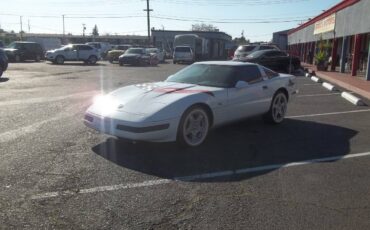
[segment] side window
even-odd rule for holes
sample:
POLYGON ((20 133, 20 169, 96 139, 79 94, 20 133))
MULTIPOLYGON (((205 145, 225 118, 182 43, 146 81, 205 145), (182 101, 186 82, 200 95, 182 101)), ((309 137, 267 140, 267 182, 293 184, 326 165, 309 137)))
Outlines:
POLYGON ((235 82, 235 83, 238 81, 244 81, 249 83, 250 84, 251 84, 262 81, 263 80, 262 77, 261 73, 259 69, 256 65, 250 65, 246 66, 243 66, 238 68, 237 74, 237 78, 235 82))
POLYGON ((91 50, 92 48, 92 47, 85 45, 81 45, 80 47, 79 45, 79 50, 91 50))
POLYGON ((279 74, 267 68, 263 67, 261 67, 265 73, 266 77, 269 79, 271 79, 275 77, 279 76, 279 74))
POLYGON ((281 56, 280 53, 282 52, 274 51, 269 51, 271 52, 266 52, 265 55, 267 57, 274 57, 281 56))

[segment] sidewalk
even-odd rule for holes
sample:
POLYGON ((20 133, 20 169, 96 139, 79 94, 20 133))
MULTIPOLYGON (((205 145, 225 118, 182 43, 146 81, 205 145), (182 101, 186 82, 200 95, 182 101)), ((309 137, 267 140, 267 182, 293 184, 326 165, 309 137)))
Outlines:
POLYGON ((304 63, 302 63, 302 67, 305 68, 309 69, 310 72, 315 71, 317 77, 332 83, 349 91, 351 91, 357 94, 370 100, 370 81, 366 81, 364 78, 354 77, 353 77, 349 74, 342 73, 329 71, 317 71, 316 66, 310 64, 304 63))

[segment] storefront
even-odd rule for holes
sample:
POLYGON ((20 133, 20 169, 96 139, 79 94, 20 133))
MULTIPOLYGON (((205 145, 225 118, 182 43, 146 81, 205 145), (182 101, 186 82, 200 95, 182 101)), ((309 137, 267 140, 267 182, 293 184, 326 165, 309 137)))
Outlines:
POLYGON ((288 32, 288 52, 293 55, 299 56, 303 62, 311 64, 317 64, 318 60, 323 60, 327 65, 328 70, 351 74, 351 76, 357 76, 370 80, 369 61, 370 21, 370 0, 344 0, 307 22, 288 32))

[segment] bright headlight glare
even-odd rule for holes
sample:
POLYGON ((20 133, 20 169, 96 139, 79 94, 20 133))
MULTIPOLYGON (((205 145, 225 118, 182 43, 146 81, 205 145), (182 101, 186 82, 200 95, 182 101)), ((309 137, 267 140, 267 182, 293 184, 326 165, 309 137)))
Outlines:
POLYGON ((109 95, 99 95, 94 98, 94 106, 98 108, 102 114, 102 115, 106 115, 111 113, 116 110, 119 104, 116 99, 109 95))

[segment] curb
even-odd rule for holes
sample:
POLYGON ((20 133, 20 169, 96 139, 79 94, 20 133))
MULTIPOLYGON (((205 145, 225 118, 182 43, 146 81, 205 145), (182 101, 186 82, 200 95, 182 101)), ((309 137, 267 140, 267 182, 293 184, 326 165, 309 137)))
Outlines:
POLYGON ((358 106, 365 105, 361 99, 353 95, 348 92, 342 92, 341 95, 342 97, 351 103, 358 106))
POLYGON ((325 82, 322 84, 322 86, 330 91, 337 91, 336 87, 333 85, 329 83, 325 82))
POLYGON ((315 76, 313 76, 312 75, 311 80, 315 82, 320 83, 322 82, 321 79, 315 76))

